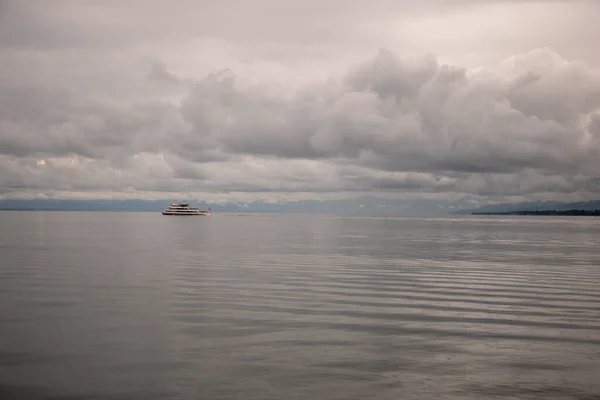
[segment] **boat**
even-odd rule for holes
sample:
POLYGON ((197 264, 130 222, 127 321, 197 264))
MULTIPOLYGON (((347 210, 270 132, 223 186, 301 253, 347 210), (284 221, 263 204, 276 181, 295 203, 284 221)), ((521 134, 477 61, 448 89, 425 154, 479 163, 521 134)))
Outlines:
POLYGON ((186 203, 180 203, 174 202, 169 205, 166 209, 162 210, 162 215, 177 215, 202 216, 206 216, 211 214, 211 210, 210 206, 207 210, 201 210, 196 207, 192 207, 186 203))

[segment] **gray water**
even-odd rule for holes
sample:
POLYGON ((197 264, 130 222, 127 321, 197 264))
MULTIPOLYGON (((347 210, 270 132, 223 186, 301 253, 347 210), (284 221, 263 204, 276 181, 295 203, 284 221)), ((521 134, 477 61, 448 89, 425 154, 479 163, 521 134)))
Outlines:
POLYGON ((408 399, 599 399, 600 391, 600 219, 542 217, 372 218, 301 215, 215 215, 208 217, 166 217, 155 213, 0 212, 0 399, 408 399))

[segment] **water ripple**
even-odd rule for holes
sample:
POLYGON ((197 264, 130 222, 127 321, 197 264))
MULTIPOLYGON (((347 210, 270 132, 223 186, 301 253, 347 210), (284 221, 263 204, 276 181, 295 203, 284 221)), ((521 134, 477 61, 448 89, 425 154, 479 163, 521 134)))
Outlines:
POLYGON ((0 268, 0 336, 0 391, 36 398, 136 398, 285 399, 442 398, 448 399, 517 398, 592 399, 600 396, 597 372, 600 368, 600 258, 594 238, 600 233, 600 224, 586 220, 467 218, 370 218, 227 215, 202 219, 170 219, 148 214, 34 213, 19 216, 0 214, 6 225, 19 229, 0 230, 0 248, 8 262, 0 268))

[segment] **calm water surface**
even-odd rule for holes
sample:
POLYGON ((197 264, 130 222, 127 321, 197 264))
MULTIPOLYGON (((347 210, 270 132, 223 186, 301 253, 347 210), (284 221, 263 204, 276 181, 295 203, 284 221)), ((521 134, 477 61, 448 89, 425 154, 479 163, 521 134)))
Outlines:
POLYGON ((381 218, 281 215, 214 215, 210 217, 182 218, 142 213, 0 212, 0 399, 488 399, 600 399, 600 219, 540 217, 381 218))

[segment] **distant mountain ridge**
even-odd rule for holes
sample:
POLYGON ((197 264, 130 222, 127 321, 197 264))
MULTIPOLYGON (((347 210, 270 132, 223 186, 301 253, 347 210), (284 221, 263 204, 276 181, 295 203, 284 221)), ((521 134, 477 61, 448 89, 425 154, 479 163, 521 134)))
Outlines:
POLYGON ((561 202, 545 201, 533 202, 511 203, 506 203, 487 205, 471 209, 462 209, 454 213, 456 214, 486 213, 501 213, 531 211, 551 211, 549 210, 559 211, 580 210, 591 211, 600 209, 600 200, 594 200, 596 201, 574 202, 561 202))
MULTIPOLYGON (((342 214, 397 215, 462 215, 485 212, 545 211, 550 210, 562 211, 571 210, 600 210, 600 200, 583 202, 552 202, 554 201, 491 204, 474 207, 477 201, 469 195, 456 199, 390 199, 374 197, 363 197, 339 200, 312 200, 275 203, 258 201, 242 203, 229 202, 225 203, 200 202, 182 199, 203 209, 211 208, 213 212, 256 213, 319 213, 342 214)), ((120 211, 135 212, 160 212, 173 200, 146 200, 138 199, 116 200, 33 199, 5 199, 0 201, 0 210, 76 211, 99 211, 116 212, 120 211)))

